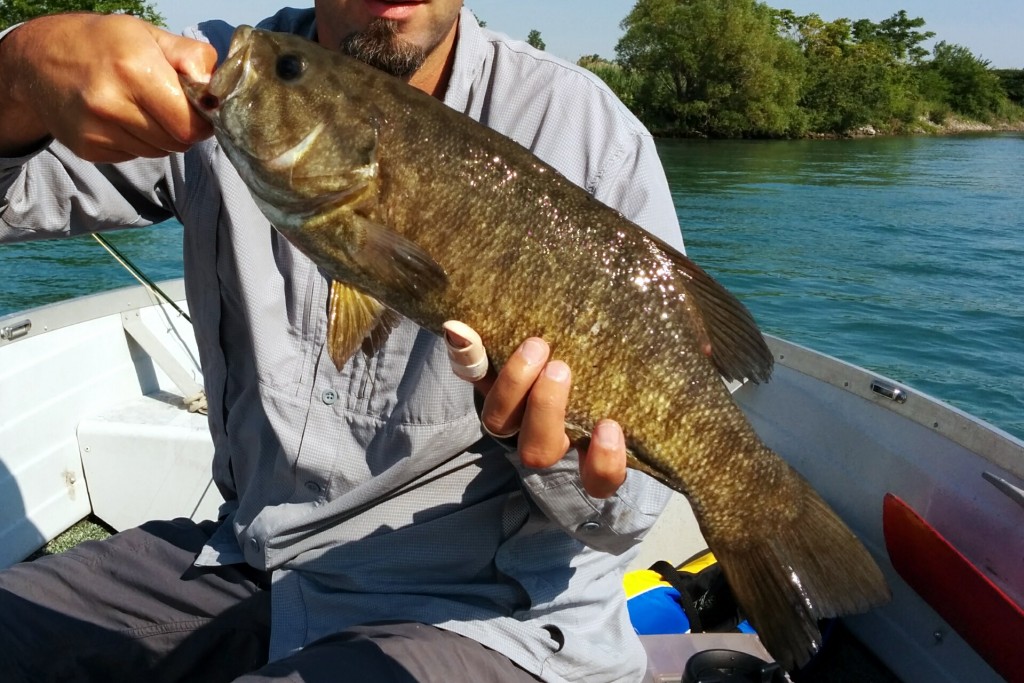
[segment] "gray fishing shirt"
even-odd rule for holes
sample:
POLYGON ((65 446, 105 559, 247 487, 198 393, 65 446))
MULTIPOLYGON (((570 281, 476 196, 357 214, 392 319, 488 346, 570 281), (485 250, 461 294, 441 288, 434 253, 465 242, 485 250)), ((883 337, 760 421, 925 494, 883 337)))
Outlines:
MULTIPOLYGON (((405 320, 372 358, 358 352, 339 372, 325 353, 327 282, 313 265, 273 231, 214 139, 180 154, 113 165, 88 165, 56 142, 18 159, 0 159, 0 240, 16 241, 130 226, 144 227, 175 216, 183 224, 186 291, 201 356, 215 450, 214 477, 226 500, 223 525, 196 562, 208 565, 242 562, 273 571, 271 659, 276 659, 353 624, 384 620, 415 620, 463 634, 505 654, 546 681, 639 681, 646 658, 628 620, 621 582, 623 566, 668 499, 666 489, 633 470, 615 497, 594 500, 580 487, 575 452, 548 470, 529 469, 481 433, 471 386, 454 377, 441 341, 405 320)), ((597 78, 587 72, 478 26, 471 13, 463 10, 446 104, 516 140, 600 199, 671 244, 683 247, 673 204, 651 136, 597 78)), ((283 10, 260 27, 315 37, 313 10, 283 10)), ((206 22, 190 35, 212 42, 223 58, 233 28, 221 22, 206 22)), ((543 292, 507 292, 509 305, 543 292)))

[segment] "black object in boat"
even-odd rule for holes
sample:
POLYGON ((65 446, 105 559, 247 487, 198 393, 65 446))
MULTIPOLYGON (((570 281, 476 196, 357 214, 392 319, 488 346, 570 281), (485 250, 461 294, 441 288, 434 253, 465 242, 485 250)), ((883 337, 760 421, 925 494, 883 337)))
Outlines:
POLYGON ((750 654, 726 649, 713 649, 700 652, 692 656, 687 662, 683 672, 682 683, 783 683, 786 679, 783 671, 779 664, 766 662, 750 654))

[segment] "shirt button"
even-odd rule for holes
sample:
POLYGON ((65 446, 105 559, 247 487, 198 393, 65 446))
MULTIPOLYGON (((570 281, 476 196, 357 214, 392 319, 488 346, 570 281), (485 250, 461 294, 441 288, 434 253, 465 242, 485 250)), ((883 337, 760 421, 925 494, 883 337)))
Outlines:
POLYGON ((310 492, 319 494, 322 491, 321 486, 317 482, 313 481, 309 481, 305 483, 305 486, 310 492))
POLYGON ((332 389, 327 389, 322 392, 321 398, 324 404, 331 405, 335 403, 338 399, 338 395, 336 391, 332 389))
POLYGON ((249 543, 250 548, 254 552, 259 552, 260 548, 260 542, 255 538, 250 538, 249 543))
POLYGON ((593 532, 598 530, 601 528, 601 524, 596 521, 587 521, 579 525, 578 530, 582 532, 593 532))

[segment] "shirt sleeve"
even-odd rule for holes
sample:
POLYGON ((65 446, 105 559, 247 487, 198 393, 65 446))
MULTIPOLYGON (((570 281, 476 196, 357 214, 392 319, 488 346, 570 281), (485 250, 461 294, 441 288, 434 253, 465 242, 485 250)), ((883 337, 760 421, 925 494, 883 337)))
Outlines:
POLYGON ((148 226, 173 217, 174 189, 170 180, 171 159, 140 159, 120 164, 93 164, 82 160, 58 143, 51 141, 33 152, 19 158, 0 158, 0 243, 52 238, 116 228, 148 226))
POLYGON ((604 170, 595 188, 595 197, 607 205, 615 208, 628 218, 679 251, 684 252, 684 244, 675 206, 664 170, 653 139, 647 132, 630 134, 615 162, 604 170))
POLYGON ((535 503, 549 519, 561 526, 566 533, 593 548, 614 554, 621 554, 636 545, 655 523, 667 504, 672 491, 644 473, 629 469, 624 483, 613 496, 603 499, 592 497, 583 488, 579 474, 579 459, 577 451, 573 449, 555 465, 542 470, 525 467, 516 454, 510 458, 519 473, 523 485, 535 503))

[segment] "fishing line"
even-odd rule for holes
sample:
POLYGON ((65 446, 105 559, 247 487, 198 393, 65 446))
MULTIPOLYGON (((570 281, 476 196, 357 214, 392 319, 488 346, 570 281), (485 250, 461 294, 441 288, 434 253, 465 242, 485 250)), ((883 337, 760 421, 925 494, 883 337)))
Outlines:
POLYGON ((118 251, 116 247, 100 234, 92 233, 92 237, 116 260, 134 277, 145 287, 154 294, 161 298, 168 304, 181 316, 191 324, 191 319, 160 287, 149 278, 139 269, 125 256, 118 251))

